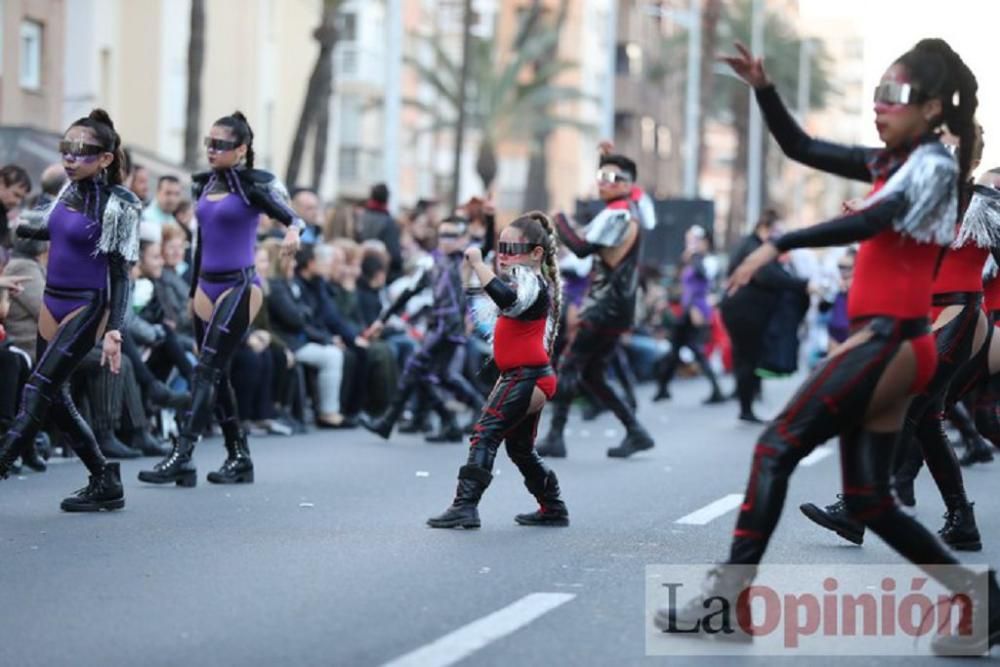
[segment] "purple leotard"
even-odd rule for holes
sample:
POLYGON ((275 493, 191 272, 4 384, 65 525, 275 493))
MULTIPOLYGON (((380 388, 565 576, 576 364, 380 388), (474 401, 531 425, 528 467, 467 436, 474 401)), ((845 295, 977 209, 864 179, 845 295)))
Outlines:
MULTIPOLYGON (((236 280, 213 281, 207 274, 230 273, 253 266, 257 231, 260 213, 257 209, 249 205, 237 194, 231 193, 220 199, 214 201, 203 195, 197 204, 197 217, 200 229, 201 259, 199 286, 213 303, 221 294, 236 284, 236 280)), ((261 285, 259 277, 254 275, 254 284, 261 285)))
POLYGON ((708 301, 709 287, 709 280, 701 266, 701 258, 696 256, 683 270, 681 276, 682 289, 681 302, 685 313, 693 307, 701 312, 706 322, 710 320, 712 311, 708 301))
POLYGON ((829 318, 827 326, 829 337, 837 343, 842 343, 848 338, 850 331, 850 323, 847 308, 847 292, 841 292, 836 296, 829 314, 829 318))
MULTIPOLYGON (((96 252, 101 234, 101 225, 79 212, 68 208, 60 201, 52 211, 48 222, 51 244, 47 272, 47 287, 66 290, 106 290, 108 285, 108 262, 106 254, 96 252)), ((56 322, 60 322, 71 312, 90 302, 84 297, 72 298, 45 293, 44 303, 56 322)))

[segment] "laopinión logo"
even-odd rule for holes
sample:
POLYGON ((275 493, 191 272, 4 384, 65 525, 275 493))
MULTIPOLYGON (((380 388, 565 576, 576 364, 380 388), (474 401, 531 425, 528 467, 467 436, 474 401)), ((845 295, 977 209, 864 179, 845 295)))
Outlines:
POLYGON ((908 565, 837 565, 767 565, 763 566, 649 565, 646 570, 647 655, 718 655, 735 654, 782 655, 980 655, 986 651, 987 621, 987 566, 934 566, 923 569, 908 565))

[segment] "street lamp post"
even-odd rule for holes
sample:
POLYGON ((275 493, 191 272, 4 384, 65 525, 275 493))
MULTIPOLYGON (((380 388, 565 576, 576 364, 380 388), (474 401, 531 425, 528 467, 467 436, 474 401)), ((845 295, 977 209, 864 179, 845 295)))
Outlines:
POLYGON ((648 6, 644 9, 650 14, 674 20, 688 31, 687 50, 687 66, 685 110, 684 177, 684 195, 688 198, 696 198, 698 194, 699 154, 699 119, 700 113, 701 63, 702 59, 701 46, 702 35, 701 14, 701 0, 689 0, 689 9, 685 11, 678 11, 657 6, 648 6))
MULTIPOLYGON (((751 100, 749 107, 749 119, 747 187, 747 229, 751 230, 760 216, 761 202, 762 166, 762 120, 758 106, 751 100)), ((762 57, 764 41, 764 27, 765 13, 763 0, 753 0, 752 11, 752 29, 751 50, 755 57, 762 57)))
MULTIPOLYGON (((801 42, 799 56, 798 87, 797 103, 799 120, 800 124, 805 125, 809 109, 811 78, 811 66, 814 49, 814 42, 809 38, 804 38, 801 42)), ((796 182, 794 201, 794 215, 801 216, 802 209, 804 202, 805 178, 805 169, 799 166, 799 175, 796 182)))

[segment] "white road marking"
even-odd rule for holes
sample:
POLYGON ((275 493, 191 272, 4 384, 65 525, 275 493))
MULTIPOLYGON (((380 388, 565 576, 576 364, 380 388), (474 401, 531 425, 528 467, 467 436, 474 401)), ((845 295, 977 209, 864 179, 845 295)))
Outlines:
POLYGON ((740 493, 738 494, 729 494, 677 520, 675 523, 690 525, 704 525, 717 518, 722 516, 736 508, 741 504, 745 494, 740 493))
POLYGON ((815 449, 799 463, 802 466, 812 466, 833 454, 833 449, 828 446, 823 446, 815 449))
POLYGON ((456 630, 430 643, 387 663, 382 667, 446 667, 462 660, 493 642, 512 633, 548 612, 575 598, 574 594, 562 593, 532 593, 507 606, 456 630))

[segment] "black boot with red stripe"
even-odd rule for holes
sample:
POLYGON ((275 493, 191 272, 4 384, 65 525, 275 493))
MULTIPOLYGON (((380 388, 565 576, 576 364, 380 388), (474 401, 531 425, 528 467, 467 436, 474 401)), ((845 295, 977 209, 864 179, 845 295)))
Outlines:
POLYGON ((518 524, 526 526, 569 526, 569 517, 567 508, 561 497, 559 483, 554 471, 549 470, 544 478, 525 479, 525 485, 539 503, 539 509, 534 512, 516 515, 515 520, 518 524))

